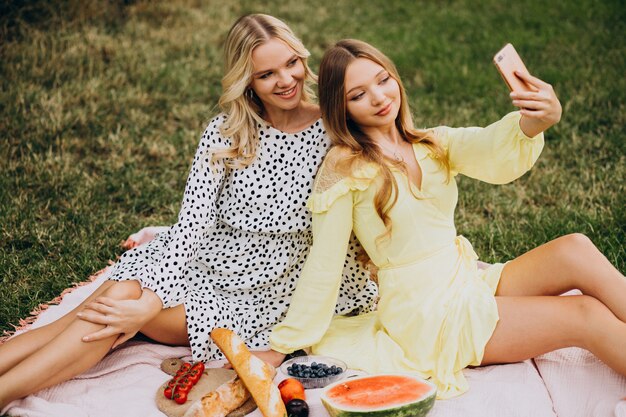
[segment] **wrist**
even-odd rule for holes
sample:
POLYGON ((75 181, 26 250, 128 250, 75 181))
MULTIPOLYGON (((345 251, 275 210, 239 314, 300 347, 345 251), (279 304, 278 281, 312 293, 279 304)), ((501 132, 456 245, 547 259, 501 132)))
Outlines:
POLYGON ((521 131, 529 138, 533 138, 548 128, 549 126, 542 122, 522 115, 519 121, 519 126, 521 131))
POLYGON ((297 350, 288 354, 283 354, 284 356, 283 362, 293 358, 303 356, 307 356, 307 352, 301 349, 300 349, 298 350, 297 350))

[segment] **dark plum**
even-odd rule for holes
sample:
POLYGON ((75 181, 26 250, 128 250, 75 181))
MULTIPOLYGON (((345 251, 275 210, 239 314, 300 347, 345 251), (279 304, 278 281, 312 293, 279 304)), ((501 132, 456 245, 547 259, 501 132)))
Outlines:
POLYGON ((293 399, 286 404, 286 408, 288 417, 309 417, 309 409, 307 404, 305 401, 298 399, 293 399))

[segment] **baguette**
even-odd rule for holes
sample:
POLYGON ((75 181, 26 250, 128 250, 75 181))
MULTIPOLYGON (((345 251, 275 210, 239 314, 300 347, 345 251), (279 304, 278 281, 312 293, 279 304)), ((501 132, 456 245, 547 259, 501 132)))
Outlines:
POLYGON ((211 337, 224 354, 253 398, 264 417, 285 417, 287 414, 277 386, 272 382, 277 370, 251 353, 241 339, 233 332, 229 330, 221 328, 216 328, 211 333, 211 337))
POLYGON ((194 402, 186 412, 183 417, 225 417, 230 413, 238 408, 250 397, 250 393, 246 389, 244 385, 239 377, 236 377, 231 380, 221 385, 215 390, 205 395, 200 399, 194 402))

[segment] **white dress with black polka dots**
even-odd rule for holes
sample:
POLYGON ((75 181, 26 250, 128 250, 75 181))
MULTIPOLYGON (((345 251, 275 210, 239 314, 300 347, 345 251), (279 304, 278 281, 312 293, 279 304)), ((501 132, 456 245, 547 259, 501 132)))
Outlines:
MULTIPOLYGON (((209 334, 214 327, 223 327, 235 330, 251 349, 268 349, 270 331, 285 315, 306 257, 312 244, 311 215, 304 205, 311 192, 314 176, 330 144, 321 120, 299 133, 285 133, 268 126, 259 126, 259 140, 256 160, 244 169, 227 169, 222 162, 210 163, 210 148, 226 148, 231 141, 220 134, 219 127, 226 117, 220 114, 210 122, 202 137, 190 171, 177 223, 148 244, 126 252, 114 268, 111 280, 136 279, 159 296, 165 308, 185 303, 188 332, 194 360, 222 359, 223 355, 210 339, 209 334)), ((358 242, 353 237, 345 264, 344 276, 336 309, 337 314, 369 312, 376 296, 376 287, 365 270, 358 265, 355 258, 358 242)))

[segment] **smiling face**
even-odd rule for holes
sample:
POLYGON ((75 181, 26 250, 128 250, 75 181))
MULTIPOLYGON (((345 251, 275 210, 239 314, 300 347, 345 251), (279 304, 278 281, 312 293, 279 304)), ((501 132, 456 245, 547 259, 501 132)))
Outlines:
POLYGON ((254 69, 250 86, 254 91, 263 104, 266 111, 281 110, 293 110, 300 104, 305 80, 305 66, 294 50, 280 39, 273 38, 257 47, 252 51, 252 61, 254 69))
POLYGON ((349 118, 363 128, 378 127, 383 127, 394 123, 400 109, 401 99, 399 84, 389 73, 385 68, 369 59, 363 58, 356 58, 347 66, 345 74, 346 108, 349 118))

